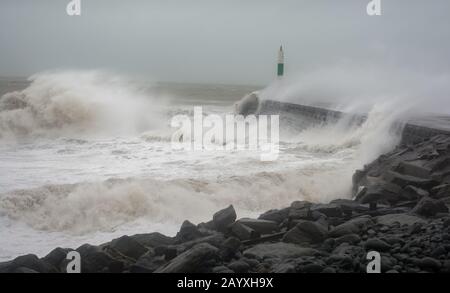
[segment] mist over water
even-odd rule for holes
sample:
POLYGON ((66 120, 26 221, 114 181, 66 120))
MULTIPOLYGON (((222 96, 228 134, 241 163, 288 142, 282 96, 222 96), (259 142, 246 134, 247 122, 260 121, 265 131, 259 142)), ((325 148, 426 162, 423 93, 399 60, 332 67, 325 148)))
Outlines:
POLYGON ((64 72, 51 72, 38 74, 30 77, 31 84, 24 90, 5 94, 0 100, 0 139, 30 139, 42 137, 54 138, 59 137, 74 137, 79 138, 92 136, 135 135, 144 130, 161 128, 162 117, 161 113, 162 101, 150 96, 146 95, 138 88, 133 87, 131 82, 122 77, 97 71, 66 71, 64 72))
MULTIPOLYGON (((309 104, 326 104, 334 108, 366 113, 368 118, 359 126, 343 119, 337 122, 298 128, 303 122, 301 117, 286 121, 281 112, 280 154, 277 161, 261 162, 258 153, 247 151, 221 152, 190 152, 171 149, 170 138, 174 129, 169 128, 171 116, 178 114, 192 114, 193 106, 203 106, 204 114, 226 115, 233 112, 233 103, 249 92, 249 88, 236 86, 166 85, 168 94, 153 90, 151 84, 142 85, 131 79, 98 71, 73 71, 41 73, 30 78, 31 84, 26 88, 0 97, 0 225, 9 236, 0 238, 0 258, 5 260, 24 253, 44 254, 56 246, 77 246, 84 242, 101 243, 119 235, 158 231, 173 235, 185 218, 196 223, 209 220, 214 212, 231 204, 237 209, 239 217, 250 216, 254 217, 269 209, 285 207, 295 200, 322 202, 350 196, 351 176, 354 171, 395 146, 399 140, 398 120, 412 114, 410 104, 403 105, 392 98, 391 91, 380 89, 372 97, 368 94, 371 77, 360 77, 355 73, 342 74, 330 68, 328 75, 312 73, 298 81, 294 79, 276 82, 260 92, 262 98, 309 104), (357 99, 363 106, 355 108, 357 99), (33 245, 38 238, 41 244, 33 245), (339 79, 332 83, 333 77, 339 79)), ((436 81, 444 92, 443 82, 436 81)), ((411 93, 418 94, 411 86, 411 93)))

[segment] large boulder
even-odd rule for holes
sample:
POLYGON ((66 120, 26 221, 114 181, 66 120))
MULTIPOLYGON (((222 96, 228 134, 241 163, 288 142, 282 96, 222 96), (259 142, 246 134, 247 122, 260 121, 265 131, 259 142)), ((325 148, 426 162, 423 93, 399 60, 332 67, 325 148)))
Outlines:
POLYGON ((213 260, 217 257, 218 249, 215 247, 207 243, 200 243, 171 260, 168 264, 160 268, 155 271, 157 273, 194 273, 203 272, 207 271, 209 261, 213 260))
POLYGON ((293 220, 298 219, 308 219, 311 217, 311 213, 310 208, 312 204, 312 203, 305 201, 296 201, 291 204, 288 214, 289 219, 293 220))
POLYGON ((409 175, 418 178, 428 179, 430 178, 431 170, 416 163, 401 161, 395 170, 396 171, 401 174, 405 175, 409 175))
POLYGON ((171 237, 169 237, 157 232, 152 233, 142 234, 137 234, 130 237, 132 238, 144 246, 153 248, 161 246, 165 246, 170 245, 174 243, 174 239, 171 237))
POLYGON ((327 229, 322 225, 315 222, 309 221, 302 221, 297 224, 294 228, 288 231, 284 236, 282 240, 283 242, 299 244, 305 244, 322 242, 326 238, 327 234, 327 229))
POLYGON ((327 216, 328 217, 340 217, 342 216, 342 212, 341 207, 335 204, 315 204, 310 207, 311 212, 318 212, 327 216))
POLYGON ((112 240, 110 244, 109 245, 110 248, 123 255, 132 258, 136 260, 148 251, 148 249, 131 237, 125 235, 119 238, 112 240))
POLYGON ((176 243, 182 243, 184 242, 193 240, 200 237, 204 236, 205 235, 201 232, 200 232, 198 227, 192 223, 186 220, 182 224, 179 231, 175 237, 176 241, 176 243))
POLYGON ((239 222, 235 222, 231 227, 231 231, 233 235, 234 235, 241 240, 245 241, 246 240, 256 239, 256 238, 260 237, 260 233, 259 233, 253 229, 239 222))
POLYGON ((419 215, 428 217, 436 215, 438 213, 448 213, 448 208, 445 203, 441 200, 437 200, 427 197, 425 197, 419 201, 412 211, 414 213, 415 213, 419 215))
POLYGON ((39 259, 36 255, 32 254, 20 256, 9 262, 0 264, 0 273, 20 273, 18 272, 27 273, 35 272, 40 273, 53 273, 58 272, 56 268, 52 265, 48 263, 44 260, 39 259))
POLYGON ((115 259, 110 255, 102 250, 100 247, 87 244, 85 244, 76 249, 80 253, 81 261, 81 273, 111 273, 122 272, 124 266, 123 262, 115 259))
POLYGON ((310 248, 306 248, 290 243, 279 242, 277 243, 268 243, 256 245, 248 249, 243 252, 244 256, 251 258, 263 259, 268 258, 284 259, 295 258, 303 256, 311 256, 316 254, 317 250, 310 248))
POLYGON ((416 223, 421 223, 425 225, 426 221, 416 216, 402 213, 400 214, 389 214, 377 217, 375 219, 378 224, 381 224, 387 226, 391 226, 397 223, 401 225, 412 225, 416 223))
POLYGON ((446 183, 436 186, 431 190, 431 195, 432 197, 437 199, 446 197, 450 196, 450 184, 446 183))
POLYGON ((329 235, 336 238, 344 235, 351 234, 360 234, 360 233, 365 231, 369 226, 373 224, 373 222, 371 218, 367 216, 360 216, 362 217, 355 218, 337 226, 330 230, 329 235))
POLYGON ((410 185, 424 189, 428 189, 434 186, 437 183, 433 180, 428 178, 422 178, 409 175, 404 175, 394 171, 388 171, 384 176, 387 181, 401 187, 406 187, 404 186, 410 185))
POLYGON ((279 227, 277 222, 273 221, 258 219, 242 218, 237 221, 237 222, 246 226, 254 230, 260 234, 270 234, 274 232, 278 232, 279 231, 279 227))
POLYGON ((226 208, 217 212, 213 215, 213 224, 216 230, 222 232, 226 231, 231 224, 235 222, 237 216, 234 207, 231 205, 226 208))
POLYGON ((270 210, 262 214, 258 217, 258 219, 267 220, 275 222, 279 224, 281 223, 288 217, 290 208, 285 208, 280 210, 276 209, 270 210))

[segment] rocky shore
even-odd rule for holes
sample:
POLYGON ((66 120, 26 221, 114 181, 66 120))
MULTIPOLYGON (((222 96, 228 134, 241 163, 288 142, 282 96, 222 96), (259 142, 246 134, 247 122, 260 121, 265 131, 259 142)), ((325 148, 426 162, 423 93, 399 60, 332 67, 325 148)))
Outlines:
MULTIPOLYGON (((88 273, 193 273, 197 272, 228 273, 365 273, 369 262, 366 255, 370 251, 378 251, 381 256, 381 272, 395 273, 450 272, 450 136, 438 135, 418 143, 399 146, 391 152, 383 155, 363 169, 356 171, 353 177, 354 194, 325 204, 297 201, 283 209, 267 211, 256 219, 238 218, 232 205, 215 213, 209 222, 196 224, 185 220, 175 238, 156 233, 123 236, 110 242, 97 246, 85 244, 75 250, 81 255, 81 271, 88 273)), ((66 272, 67 263, 66 254, 73 249, 57 248, 41 259, 33 255, 25 255, 8 262, 0 263, 0 273, 49 273, 66 272)))

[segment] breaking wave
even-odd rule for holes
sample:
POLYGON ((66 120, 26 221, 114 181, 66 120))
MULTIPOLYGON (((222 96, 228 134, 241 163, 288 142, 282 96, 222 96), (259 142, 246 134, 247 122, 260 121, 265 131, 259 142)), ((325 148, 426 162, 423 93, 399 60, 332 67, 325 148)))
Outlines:
POLYGON ((102 135, 116 135, 137 133, 160 126, 162 121, 161 116, 161 108, 164 104, 154 97, 150 97, 137 87, 133 87, 130 82, 121 77, 97 71, 67 71, 63 72, 51 72, 34 75, 30 79, 30 84, 26 89, 6 94, 0 98, 0 139, 17 139, 41 137, 62 137, 102 135))

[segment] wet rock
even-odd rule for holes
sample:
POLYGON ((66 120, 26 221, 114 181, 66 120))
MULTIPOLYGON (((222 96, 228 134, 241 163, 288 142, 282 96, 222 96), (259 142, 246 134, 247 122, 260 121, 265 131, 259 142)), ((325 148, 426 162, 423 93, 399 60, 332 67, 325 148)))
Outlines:
POLYGON ((237 216, 234 207, 231 205, 226 208, 217 212, 213 215, 213 223, 215 227, 217 230, 222 232, 226 231, 231 224, 235 222, 237 216))
POLYGON ((136 260, 148 251, 148 249, 146 248, 138 242, 131 237, 127 236, 123 236, 114 240, 110 243, 109 247, 115 250, 125 256, 130 257, 136 260))
POLYGON ((133 273, 152 273, 167 263, 167 262, 164 255, 156 256, 149 253, 147 253, 139 258, 136 263, 131 266, 130 268, 130 272, 133 273))
POLYGON ((399 173, 392 171, 388 171, 385 177, 387 181, 403 188, 407 186, 408 185, 410 185, 424 189, 428 189, 432 187, 437 183, 434 180, 430 179, 426 179, 409 175, 403 175, 399 173))
POLYGON ((293 264, 285 263, 284 263, 276 265, 273 269, 273 273, 295 273, 295 267, 293 264))
POLYGON ((297 224, 294 228, 287 232, 282 239, 283 242, 300 244, 311 243, 316 243, 321 242, 325 239, 327 235, 327 231, 322 225, 315 222, 307 221, 302 221, 297 224))
POLYGON ((195 239, 191 241, 185 242, 176 246, 178 252, 180 253, 192 248, 193 247, 197 245, 202 243, 206 243, 215 247, 221 247, 225 240, 225 236, 221 233, 217 233, 215 234, 195 239))
POLYGON ((225 266, 218 266, 213 268, 212 267, 212 272, 215 273, 223 274, 224 273, 234 273, 234 271, 225 266))
POLYGON ((157 273, 195 273, 202 272, 206 271, 207 267, 206 263, 212 259, 215 259, 217 254, 218 250, 217 248, 207 243, 200 243, 190 249, 179 255, 164 266, 155 271, 157 273))
POLYGON ((430 178, 431 170, 429 169, 414 163, 403 161, 404 162, 400 162, 398 166, 395 170, 396 171, 401 174, 405 175, 409 175, 418 178, 428 179, 430 178))
POLYGON ((258 217, 258 219, 265 220, 267 220, 275 222, 278 224, 282 223, 287 217, 288 217, 290 208, 286 208, 284 209, 278 210, 276 209, 270 210, 262 214, 258 217))
POLYGON ((409 185, 405 187, 403 193, 404 196, 411 200, 421 199, 421 198, 429 196, 429 192, 420 188, 415 187, 410 185, 409 185))
POLYGON ((416 216, 406 214, 402 213, 403 214, 389 214, 381 216, 379 216, 375 218, 376 222, 383 225, 390 226, 395 225, 393 224, 398 223, 401 225, 412 225, 416 223, 421 223, 425 225, 426 221, 416 216))
POLYGON ((67 255, 71 250, 72 249, 67 249, 58 247, 53 250, 44 257, 43 260, 54 267, 59 270, 61 269, 60 266, 62 262, 66 259, 67 255))
POLYGON ((249 264, 243 261, 239 260, 238 260, 229 264, 228 267, 229 268, 235 272, 238 273, 246 273, 249 269, 250 268, 249 264))
POLYGON ((360 236, 356 234, 348 234, 340 237, 335 240, 336 245, 340 245, 341 243, 356 244, 360 242, 361 240, 360 236))
POLYGON ((232 252, 234 252, 238 251, 239 247, 241 246, 241 242, 238 238, 234 237, 228 237, 223 244, 223 248, 224 248, 232 252))
POLYGON ((239 239, 244 241, 245 240, 249 240, 254 239, 260 237, 259 233, 253 229, 239 222, 235 222, 231 227, 231 231, 233 235, 234 235, 239 239))
POLYGON ((254 230, 260 234, 270 234, 279 231, 279 227, 277 223, 273 221, 264 220, 258 219, 242 218, 237 221, 237 222, 246 226, 254 230))
POLYGON ((419 201, 412 211, 412 212, 422 216, 429 217, 436 215, 438 213, 448 213, 448 208, 445 204, 445 203, 440 200, 436 200, 428 197, 425 197, 419 201))
POLYGON ((415 264, 419 267, 423 269, 428 269, 437 270, 441 267, 441 263, 437 260, 433 258, 429 257, 425 257, 415 261, 415 264))
POLYGON ((56 268, 43 260, 40 260, 36 255, 32 254, 20 256, 10 262, 6 263, 0 264, 0 273, 10 273, 19 272, 19 271, 23 273, 28 272, 32 272, 32 271, 40 273, 53 273, 57 272, 56 268))
POLYGON ((288 216, 291 219, 309 219, 310 215, 310 208, 312 204, 310 202, 304 201, 296 201, 291 204, 289 211, 288 216))
POLYGON ((450 184, 446 183, 445 184, 439 185, 431 189, 431 196, 438 199, 450 196, 450 184))
POLYGON ((383 181, 376 184, 368 186, 366 192, 360 195, 355 199, 362 204, 379 203, 390 204, 396 203, 400 201, 408 199, 401 194, 402 188, 395 184, 383 181))
POLYGON ((333 273, 332 274, 336 273, 336 270, 332 267, 327 267, 323 269, 321 273, 325 273, 329 274, 333 273))
POLYGON ((131 237, 142 245, 146 247, 150 247, 154 248, 160 246, 165 246, 170 245, 174 243, 174 239, 171 237, 169 237, 157 232, 153 233, 141 234, 137 234, 132 236, 131 237))
POLYGON ((109 272, 113 273, 117 272, 121 272, 124 266, 123 262, 116 260, 97 246, 93 246, 88 244, 85 244, 76 249, 80 253, 81 261, 81 273, 95 273, 102 272, 106 273, 109 272))
POLYGON ((362 217, 355 218, 335 227, 329 232, 330 236, 337 238, 338 237, 348 234, 360 234, 361 232, 366 230, 369 226, 373 224, 371 218, 366 216, 362 216, 362 217))
POLYGON ((431 256, 437 258, 439 258, 439 256, 447 254, 446 253, 446 249, 441 246, 440 246, 436 248, 432 251, 431 256))
POLYGON ((341 208, 337 205, 333 204, 314 204, 316 205, 312 205, 310 209, 312 213, 313 212, 316 211, 325 215, 328 217, 340 217, 342 216, 342 212, 341 208))
POLYGON ((315 263, 313 263, 307 264, 301 267, 301 271, 305 273, 321 273, 324 269, 325 268, 324 264, 317 262, 315 263))
POLYGON ((20 274, 25 273, 27 274, 32 273, 40 273, 32 269, 24 267, 19 267, 15 269, 11 272, 14 273, 20 274))
POLYGON ((176 243, 182 243, 187 241, 191 241, 197 238, 199 238, 205 236, 204 234, 200 232, 198 227, 192 223, 187 220, 183 222, 179 232, 177 234, 175 238, 176 238, 176 243))
POLYGON ((252 247, 244 251, 244 256, 251 258, 261 259, 270 258, 285 259, 298 257, 305 256, 310 256, 316 254, 317 250, 311 248, 307 248, 301 247, 297 245, 289 243, 277 242, 279 243, 271 243, 259 244, 252 247))
POLYGON ((343 213, 348 214, 352 212, 361 213, 367 212, 369 209, 369 207, 361 204, 356 201, 348 199, 337 199, 332 201, 329 203, 337 206, 341 209, 343 213))
POLYGON ((385 251, 387 251, 391 249, 393 247, 384 241, 377 238, 371 238, 373 239, 369 239, 365 242, 364 246, 366 250, 385 251))

